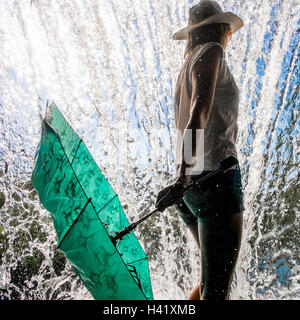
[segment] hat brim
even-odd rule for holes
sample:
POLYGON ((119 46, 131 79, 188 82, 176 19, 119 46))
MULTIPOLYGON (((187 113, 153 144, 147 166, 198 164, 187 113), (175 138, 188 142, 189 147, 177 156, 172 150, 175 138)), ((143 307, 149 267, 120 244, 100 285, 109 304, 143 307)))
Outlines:
POLYGON ((189 32, 201 26, 218 23, 225 23, 230 25, 231 31, 233 33, 234 33, 240 29, 244 24, 242 19, 236 15, 231 12, 221 12, 223 13, 218 13, 209 17, 198 23, 189 26, 176 32, 173 36, 173 40, 186 40, 188 37, 189 32))

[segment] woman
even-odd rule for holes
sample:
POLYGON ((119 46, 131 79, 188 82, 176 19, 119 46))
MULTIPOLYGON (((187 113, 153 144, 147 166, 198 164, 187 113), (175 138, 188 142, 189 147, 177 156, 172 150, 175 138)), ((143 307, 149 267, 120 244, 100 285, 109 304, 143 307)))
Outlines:
POLYGON ((228 12, 224 13, 216 1, 203 0, 189 10, 189 26, 174 34, 173 39, 178 40, 188 40, 185 52, 185 62, 178 78, 175 95, 175 113, 176 125, 182 138, 177 141, 177 178, 174 184, 159 192, 157 199, 156 206, 161 211, 175 202, 180 215, 189 227, 201 250, 201 280, 191 294, 189 299, 218 300, 224 300, 229 298, 230 288, 241 242, 242 226, 243 196, 241 186, 240 170, 238 165, 224 173, 216 175, 200 186, 194 186, 184 193, 185 189, 190 183, 218 168, 220 162, 230 156, 237 157, 236 144, 239 94, 235 81, 227 66, 224 53, 228 41, 233 33, 243 26, 243 22, 238 16, 228 12), (201 143, 196 143, 200 136, 204 142, 200 153, 201 143), (192 149, 191 156, 183 150, 192 149))

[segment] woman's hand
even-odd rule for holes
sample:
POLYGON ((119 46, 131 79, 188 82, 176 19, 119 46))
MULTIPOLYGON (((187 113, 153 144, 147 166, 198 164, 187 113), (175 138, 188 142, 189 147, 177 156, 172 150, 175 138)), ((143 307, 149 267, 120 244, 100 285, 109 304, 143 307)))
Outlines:
POLYGON ((175 183, 165 188, 158 193, 156 202, 155 206, 158 210, 162 212, 163 211, 168 207, 173 205, 180 201, 182 198, 186 189, 184 185, 184 180, 182 179, 177 179, 175 183))

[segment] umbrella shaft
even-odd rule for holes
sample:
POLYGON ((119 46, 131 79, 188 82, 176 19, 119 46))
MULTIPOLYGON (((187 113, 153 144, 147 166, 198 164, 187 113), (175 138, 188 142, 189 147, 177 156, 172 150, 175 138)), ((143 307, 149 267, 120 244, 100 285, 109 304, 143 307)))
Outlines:
POLYGON ((157 209, 155 209, 143 217, 139 220, 131 224, 127 227, 125 227, 122 231, 118 232, 116 232, 116 235, 111 237, 110 236, 112 243, 116 246, 117 239, 118 240, 122 240, 124 236, 128 234, 132 231, 141 223, 149 217, 160 210, 157 209))
POLYGON ((159 211, 157 208, 155 209, 146 215, 136 222, 131 225, 134 225, 134 228, 132 230, 136 228, 137 224, 138 225, 149 217, 153 215, 155 213, 159 211))

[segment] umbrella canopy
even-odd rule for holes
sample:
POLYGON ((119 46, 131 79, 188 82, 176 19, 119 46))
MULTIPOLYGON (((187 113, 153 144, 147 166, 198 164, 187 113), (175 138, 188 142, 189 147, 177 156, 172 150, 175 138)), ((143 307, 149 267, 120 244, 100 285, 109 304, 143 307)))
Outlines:
POLYGON ((44 206, 51 214, 58 238, 58 247, 63 250, 80 278, 95 299, 104 300, 144 300, 153 299, 147 257, 133 232, 117 242, 116 247, 112 242, 110 237, 120 230, 129 225, 117 195, 103 175, 84 144, 64 118, 54 103, 47 107, 45 118, 42 123, 42 135, 36 156, 35 165, 32 175, 32 183, 38 192, 40 200, 44 206))

